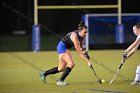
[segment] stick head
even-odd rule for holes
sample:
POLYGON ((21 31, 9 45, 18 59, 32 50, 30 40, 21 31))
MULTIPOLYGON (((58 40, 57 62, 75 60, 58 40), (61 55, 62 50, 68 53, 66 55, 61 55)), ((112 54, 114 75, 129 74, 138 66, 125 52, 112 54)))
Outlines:
POLYGON ((114 82, 111 80, 110 83, 111 84, 114 82))
POLYGON ((97 81, 101 84, 102 84, 106 81, 104 79, 100 79, 97 81))
POLYGON ((101 85, 102 83, 102 79, 99 79, 98 81, 101 85))

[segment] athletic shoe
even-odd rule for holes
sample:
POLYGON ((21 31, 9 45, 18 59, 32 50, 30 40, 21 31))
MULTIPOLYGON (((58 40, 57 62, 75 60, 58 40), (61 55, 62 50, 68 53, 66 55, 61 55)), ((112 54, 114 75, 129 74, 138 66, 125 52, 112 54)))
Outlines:
POLYGON ((45 84, 46 82, 46 75, 45 77, 44 72, 45 71, 41 70, 39 72, 41 79, 45 84))
POLYGON ((132 85, 136 85, 140 84, 140 82, 138 81, 134 81, 130 84, 132 85))
POLYGON ((59 81, 61 80, 57 81, 57 85, 63 86, 68 85, 68 83, 63 81, 59 81))

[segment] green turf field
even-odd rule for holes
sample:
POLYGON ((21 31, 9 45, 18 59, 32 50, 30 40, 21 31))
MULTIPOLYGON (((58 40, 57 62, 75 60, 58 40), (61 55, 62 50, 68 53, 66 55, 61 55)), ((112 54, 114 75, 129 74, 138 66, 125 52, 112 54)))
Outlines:
POLYGON ((56 83, 62 73, 57 74, 55 75, 51 75, 47 77, 48 83, 43 83, 40 78, 38 71, 33 65, 38 67, 44 70, 58 65, 58 56, 56 52, 54 51, 46 51, 37 53, 29 52, 1 52, 0 55, 0 93, 140 93, 140 85, 130 85, 135 76, 136 67, 140 62, 140 50, 137 51, 131 58, 127 60, 127 62, 122 68, 120 71, 120 75, 123 77, 117 77, 114 82, 114 83, 110 85, 109 83, 112 78, 115 75, 103 67, 103 64, 110 69, 114 70, 116 72, 120 63, 122 56, 123 50, 93 50, 89 52, 90 56, 96 60, 96 63, 93 62, 93 66, 97 73, 99 77, 106 80, 107 81, 103 84, 98 84, 98 83, 91 69, 87 66, 86 62, 79 58, 78 54, 74 51, 71 52, 74 58, 76 66, 74 68, 71 73, 66 79, 66 81, 70 84, 67 86, 57 86, 56 83))

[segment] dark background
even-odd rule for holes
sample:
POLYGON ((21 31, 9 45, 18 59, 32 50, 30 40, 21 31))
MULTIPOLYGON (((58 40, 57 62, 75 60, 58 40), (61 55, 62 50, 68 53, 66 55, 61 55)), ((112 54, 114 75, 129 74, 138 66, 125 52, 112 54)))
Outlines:
MULTIPOLYGON (((25 33, 18 36, 23 37, 21 36, 25 36, 28 42, 27 43, 28 45, 26 49, 24 50, 31 50, 32 27, 33 23, 33 0, 0 0, 0 32, 0 38, 1 40, 3 36, 17 36, 17 35, 14 34, 14 31, 24 31, 25 33)), ((69 9, 66 9, 62 10, 39 10, 39 22, 41 25, 41 34, 42 36, 51 33, 49 32, 57 34, 54 36, 57 37, 57 36, 68 32, 72 30, 77 29, 77 26, 81 20, 81 15, 85 14, 86 13, 116 13, 117 11, 117 9, 72 9, 74 10, 69 9)), ((98 5, 117 4, 117 0, 37 0, 39 1, 39 5, 98 5)), ((131 0, 122 0, 122 13, 140 13, 139 1, 137 0, 134 1, 134 2, 131 0)), ((9 40, 4 40, 6 39, 2 40, 4 41, 0 41, 0 47, 5 44, 7 44, 7 41, 9 42, 9 40)), ((4 47, 0 48, 3 49, 3 48, 4 47)), ((11 38, 6 38, 9 39, 11 38)), ((17 40, 16 38, 15 41, 17 40)))
MULTIPOLYGON (((26 30, 28 35, 29 32, 30 34, 31 28, 32 23, 33 25, 33 20, 30 19, 33 19, 33 0, 1 0, 0 5, 1 16, 0 19, 0 27, 1 33, 0 35, 12 35, 12 31, 15 30, 26 30), (12 8, 12 9, 10 8, 11 6, 12 8), (22 13, 24 14, 21 14, 22 13)), ((39 23, 43 25, 49 29, 54 31, 55 32, 66 32, 75 29, 77 26, 78 22, 80 22, 81 18, 81 14, 88 13, 116 13, 117 11, 117 9, 80 9, 75 9, 73 10, 39 10, 39 23)), ((83 5, 88 4, 93 5, 100 4, 116 4, 117 2, 117 0, 39 0, 39 5, 83 5)), ((138 0, 134 0, 136 1, 134 2, 131 0, 122 0, 122 13, 139 13, 140 11, 138 0)))

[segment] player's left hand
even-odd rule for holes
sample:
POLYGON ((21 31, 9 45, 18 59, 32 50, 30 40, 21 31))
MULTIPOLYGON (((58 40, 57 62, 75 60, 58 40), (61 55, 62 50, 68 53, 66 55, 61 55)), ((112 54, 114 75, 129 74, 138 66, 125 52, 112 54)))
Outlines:
POLYGON ((127 52, 125 50, 123 54, 123 59, 126 60, 127 56, 127 52))
POLYGON ((85 52, 84 54, 86 58, 90 59, 89 54, 88 56, 88 52, 85 52))

